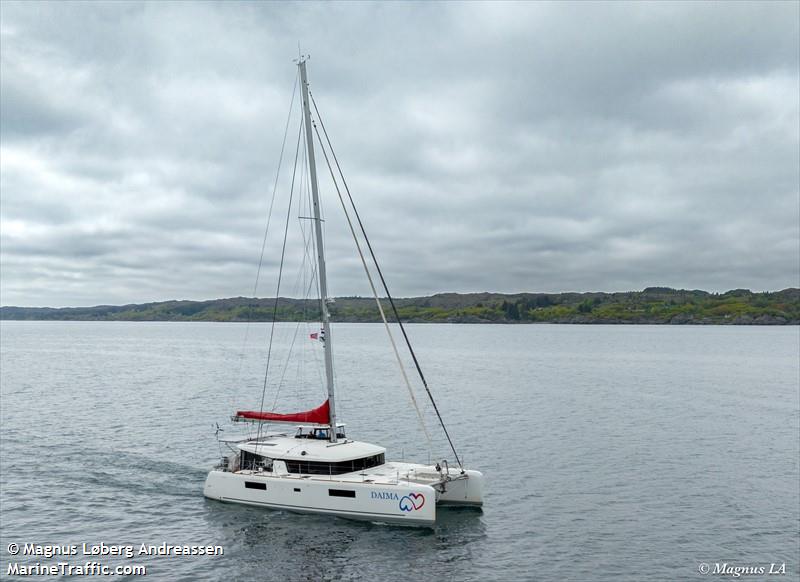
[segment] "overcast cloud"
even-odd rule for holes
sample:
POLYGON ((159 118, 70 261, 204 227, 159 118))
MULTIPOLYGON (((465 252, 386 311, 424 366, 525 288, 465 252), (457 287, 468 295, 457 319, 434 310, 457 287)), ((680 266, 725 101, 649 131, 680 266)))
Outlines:
MULTIPOLYGON (((800 285, 800 204, 799 3, 357 3, 348 4, 208 3, 1 3, 1 177, 2 305, 65 306, 226 297, 251 294, 294 79, 298 40, 307 54, 312 88, 392 290, 399 297, 447 291, 617 291, 654 285, 722 291, 742 287, 766 291, 800 285)), ((370 294, 328 183, 323 182, 331 294, 370 294)), ((286 188, 281 188, 258 295, 273 296, 286 188)), ((293 157, 297 127, 291 127, 286 156, 293 157)), ((290 276, 282 295, 296 291, 290 276)))

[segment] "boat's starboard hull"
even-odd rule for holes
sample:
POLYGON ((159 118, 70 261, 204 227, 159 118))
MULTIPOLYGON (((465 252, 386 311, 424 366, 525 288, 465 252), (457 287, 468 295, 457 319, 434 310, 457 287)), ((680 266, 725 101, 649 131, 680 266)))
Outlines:
POLYGON ((436 518, 436 491, 428 485, 403 483, 395 485, 310 478, 234 473, 226 471, 213 470, 208 475, 204 489, 204 496, 216 500, 297 512, 332 515, 346 518, 393 524, 417 526, 434 526, 436 518))

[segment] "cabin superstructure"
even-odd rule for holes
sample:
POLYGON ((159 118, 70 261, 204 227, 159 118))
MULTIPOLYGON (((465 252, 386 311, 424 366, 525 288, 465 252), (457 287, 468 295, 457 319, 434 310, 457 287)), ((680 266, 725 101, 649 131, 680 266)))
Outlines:
POLYGON ((236 444, 240 454, 240 468, 254 468, 274 466, 275 461, 284 462, 288 474, 305 475, 326 475, 331 476, 357 472, 385 464, 385 448, 367 443, 344 439, 344 434, 340 432, 335 448, 330 447, 327 433, 317 436, 313 433, 320 431, 320 428, 312 428, 309 434, 300 429, 295 437, 279 436, 266 437, 256 441, 248 441, 236 444))
POLYGON ((428 466, 411 463, 385 461, 386 449, 373 444, 347 439, 341 431, 336 444, 314 434, 320 426, 298 426, 295 434, 277 432, 264 434, 256 439, 225 439, 231 451, 208 477, 205 490, 206 496, 220 500, 309 513, 329 513, 345 517, 395 524, 432 526, 435 522, 437 505, 467 505, 480 506, 482 502, 482 475, 475 471, 463 471, 443 465, 428 466))

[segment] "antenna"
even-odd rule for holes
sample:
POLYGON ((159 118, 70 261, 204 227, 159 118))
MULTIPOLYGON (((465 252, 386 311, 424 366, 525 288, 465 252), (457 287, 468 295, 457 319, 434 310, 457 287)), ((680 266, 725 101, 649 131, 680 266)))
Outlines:
POLYGON ((298 57, 292 61, 298 65, 310 59, 310 54, 304 54, 302 53, 301 48, 300 41, 298 41, 298 57))

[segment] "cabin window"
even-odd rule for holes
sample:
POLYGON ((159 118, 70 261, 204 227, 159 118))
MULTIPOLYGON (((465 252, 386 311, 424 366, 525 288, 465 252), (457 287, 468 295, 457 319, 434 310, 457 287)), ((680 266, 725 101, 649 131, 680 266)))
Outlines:
POLYGON ((245 481, 245 488, 252 489, 262 490, 266 490, 266 484, 264 483, 245 481))
MULTIPOLYGON (((323 440, 328 440, 330 436, 330 427, 299 427, 294 438, 301 438, 323 440)), ((337 431, 337 438, 346 438, 344 427, 340 426, 337 431)))
POLYGON ((357 492, 350 490, 328 489, 329 496, 336 497, 340 497, 355 498, 357 492))
POLYGON ((385 454, 380 454, 353 460, 333 463, 306 461, 285 460, 288 472, 296 474, 327 475, 337 475, 360 471, 385 464, 385 454))
POLYGON ((240 457, 240 470, 250 470, 255 471, 259 470, 272 471, 272 459, 243 450, 240 457))

